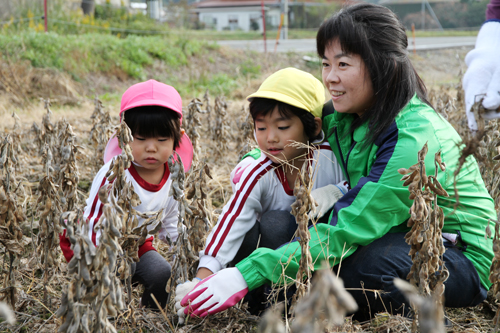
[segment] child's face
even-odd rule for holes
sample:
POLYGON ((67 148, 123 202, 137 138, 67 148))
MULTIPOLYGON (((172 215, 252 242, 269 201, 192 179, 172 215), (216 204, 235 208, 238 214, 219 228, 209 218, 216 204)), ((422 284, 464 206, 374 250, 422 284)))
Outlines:
POLYGON ((134 135, 134 140, 130 144, 134 161, 144 168, 150 170, 155 170, 159 168, 163 168, 169 157, 172 155, 174 142, 173 138, 162 137, 146 138, 136 135, 134 135))
POLYGON ((282 164, 285 160, 294 165, 294 160, 307 154, 307 147, 299 148, 291 147, 290 143, 297 142, 307 144, 308 138, 305 133, 303 123, 297 116, 293 115, 286 118, 280 115, 277 106, 273 111, 264 116, 260 115, 255 118, 255 129, 257 142, 260 148, 273 162, 282 164))

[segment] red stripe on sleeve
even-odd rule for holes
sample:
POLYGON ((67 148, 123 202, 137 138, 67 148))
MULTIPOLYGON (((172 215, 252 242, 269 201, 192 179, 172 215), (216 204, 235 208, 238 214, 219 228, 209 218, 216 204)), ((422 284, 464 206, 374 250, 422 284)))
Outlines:
MULTIPOLYGON (((269 165, 256 176, 253 180, 251 184, 245 193, 235 213, 230 220, 215 249, 212 256, 215 258, 218 252, 229 232, 234 222, 239 215, 242 209, 245 204, 246 200, 258 181, 263 175, 269 171, 273 166, 269 165)), ((225 219, 230 214, 226 214, 224 218, 225 219)))
MULTIPOLYGON (((105 183, 107 179, 108 178, 104 177, 95 196, 91 209, 91 211, 88 218, 87 219, 87 224, 88 222, 89 224, 92 219, 95 212, 96 207, 99 200, 98 195, 99 190, 105 183)), ((92 226, 92 241, 96 246, 96 233, 94 230, 93 224, 92 226)), ((100 217, 102 214, 102 204, 101 202, 97 219, 94 219, 94 221, 98 221, 100 217)))
MULTIPOLYGON (((246 177, 243 181, 242 185, 236 193, 233 201, 232 199, 231 205, 221 221, 217 224, 217 228, 210 242, 206 248, 204 252, 205 254, 209 255, 209 252, 222 228, 227 217, 232 211, 238 199, 246 185, 246 184, 251 177, 246 177)), ((251 171, 249 175, 253 175, 254 172, 260 168, 263 164, 268 162, 267 158, 266 160, 261 162, 254 167, 251 171)), ((268 171, 269 167, 264 169, 264 173, 268 171)), ((248 197, 248 194, 245 196, 248 197)))

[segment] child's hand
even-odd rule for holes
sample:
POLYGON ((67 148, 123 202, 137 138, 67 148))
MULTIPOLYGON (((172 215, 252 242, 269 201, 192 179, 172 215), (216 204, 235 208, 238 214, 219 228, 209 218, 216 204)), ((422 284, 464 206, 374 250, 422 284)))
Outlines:
POLYGON ((311 219, 318 219, 324 216, 334 205, 347 191, 347 187, 343 186, 344 182, 342 182, 336 185, 329 185, 316 189, 311 192, 311 196, 313 197, 317 204, 316 210, 310 212, 309 217, 311 219))
POLYGON ((196 277, 192 280, 191 281, 187 281, 184 283, 179 284, 176 288, 175 305, 179 319, 179 323, 183 325, 185 318, 185 312, 184 314, 185 307, 181 306, 180 302, 187 294, 195 288, 197 284, 201 283, 201 279, 196 277))
POLYGON ((193 316, 203 317, 223 311, 239 302, 248 292, 248 286, 241 273, 236 267, 223 269, 201 281, 196 287, 183 298, 180 305, 186 307, 184 313, 193 316))

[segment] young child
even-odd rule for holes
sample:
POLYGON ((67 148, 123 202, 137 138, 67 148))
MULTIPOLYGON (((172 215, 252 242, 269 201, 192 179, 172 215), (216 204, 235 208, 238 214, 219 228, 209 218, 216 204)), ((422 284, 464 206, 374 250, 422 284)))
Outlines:
MULTIPOLYGON (((288 219, 281 219, 283 211, 290 212, 295 199, 293 192, 295 181, 304 163, 308 163, 313 172, 314 190, 329 185, 340 183, 340 186, 333 185, 327 208, 320 207, 323 215, 347 190, 346 183, 342 182, 343 174, 328 143, 323 141, 322 122, 321 118, 325 95, 324 86, 313 75, 294 68, 285 68, 273 74, 263 82, 258 91, 246 98, 250 101, 250 112, 254 121, 255 137, 260 150, 253 151, 238 164, 231 174, 234 195, 224 207, 217 224, 211 231, 207 239, 205 248, 200 254, 200 260, 196 278, 177 287, 175 300, 178 302, 202 279, 230 265, 234 265, 247 256, 259 246, 274 249, 291 240, 297 227, 294 217, 290 213, 288 219)), ((177 302, 178 314, 182 318, 183 310, 177 302)))
MULTIPOLYGON (((141 201, 140 205, 133 208, 140 212, 150 212, 165 209, 165 214, 159 234, 159 239, 166 242, 168 236, 173 241, 177 239, 178 204, 169 194, 171 183, 170 173, 166 162, 174 150, 180 155, 186 170, 190 168, 193 153, 191 142, 181 127, 182 119, 182 101, 178 92, 172 87, 154 80, 150 80, 130 86, 122 96, 120 114, 121 120, 126 122, 132 133, 134 140, 130 144, 134 160, 130 168, 125 171, 127 180, 131 182, 141 201)), ((138 255, 141 260, 132 266, 133 273, 132 282, 143 284, 145 289, 141 301, 142 306, 153 308, 157 307, 150 294, 153 294, 163 309, 166 305, 167 295, 165 288, 171 274, 171 265, 152 247, 153 236, 149 236, 139 248, 138 255)), ((103 212, 103 206, 98 197, 98 192, 101 187, 109 183, 105 175, 109 169, 113 157, 121 154, 116 137, 109 141, 104 154, 105 164, 94 178, 84 212, 84 218, 90 226, 89 236, 95 246, 99 246, 101 230, 93 230, 103 212)), ((64 232, 60 239, 61 248, 67 261, 71 260, 73 253, 64 232)), ((139 224, 143 223, 143 219, 139 219, 139 224)))

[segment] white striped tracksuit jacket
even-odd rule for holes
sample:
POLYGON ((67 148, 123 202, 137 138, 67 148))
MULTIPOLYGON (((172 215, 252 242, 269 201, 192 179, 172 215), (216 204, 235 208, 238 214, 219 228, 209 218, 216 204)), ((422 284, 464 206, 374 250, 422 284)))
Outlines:
MULTIPOLYGON (((133 208, 142 213, 149 212, 153 212, 163 209, 165 210, 161 228, 158 234, 158 238, 166 243, 167 233, 174 242, 178 235, 177 227, 178 219, 178 204, 169 193, 172 181, 168 167, 165 163, 165 172, 160 184, 151 184, 142 179, 133 166, 125 171, 126 180, 132 182, 135 191, 138 195, 141 201, 140 205, 133 208)), ((99 239, 101 235, 101 229, 94 230, 103 212, 103 205, 98 196, 99 188, 110 183, 105 176, 110 166, 111 160, 99 170, 94 178, 84 211, 84 219, 89 225, 89 237, 96 247, 99 245, 99 239)), ((60 238, 60 246, 67 261, 69 261, 73 255, 69 242, 64 233, 60 238)), ((152 245, 153 236, 148 236, 146 242, 139 249, 139 257, 144 253, 150 250, 155 250, 152 245)), ((139 226, 145 220, 139 217, 139 226)))
MULTIPOLYGON (((204 267, 209 269, 214 273, 223 268, 234 258, 241 245, 246 234, 263 214, 269 211, 276 210, 291 211, 291 206, 295 200, 292 189, 288 185, 283 169, 287 166, 281 167, 275 164, 263 153, 257 160, 249 156, 240 162, 231 173, 231 182, 233 186, 233 194, 223 209, 216 225, 211 231, 206 241, 204 250, 200 252, 200 261, 199 268, 204 267)), ((344 178, 340 165, 338 164, 329 144, 325 142, 310 151, 310 166, 313 171, 313 190, 327 185, 340 183, 344 178)))

